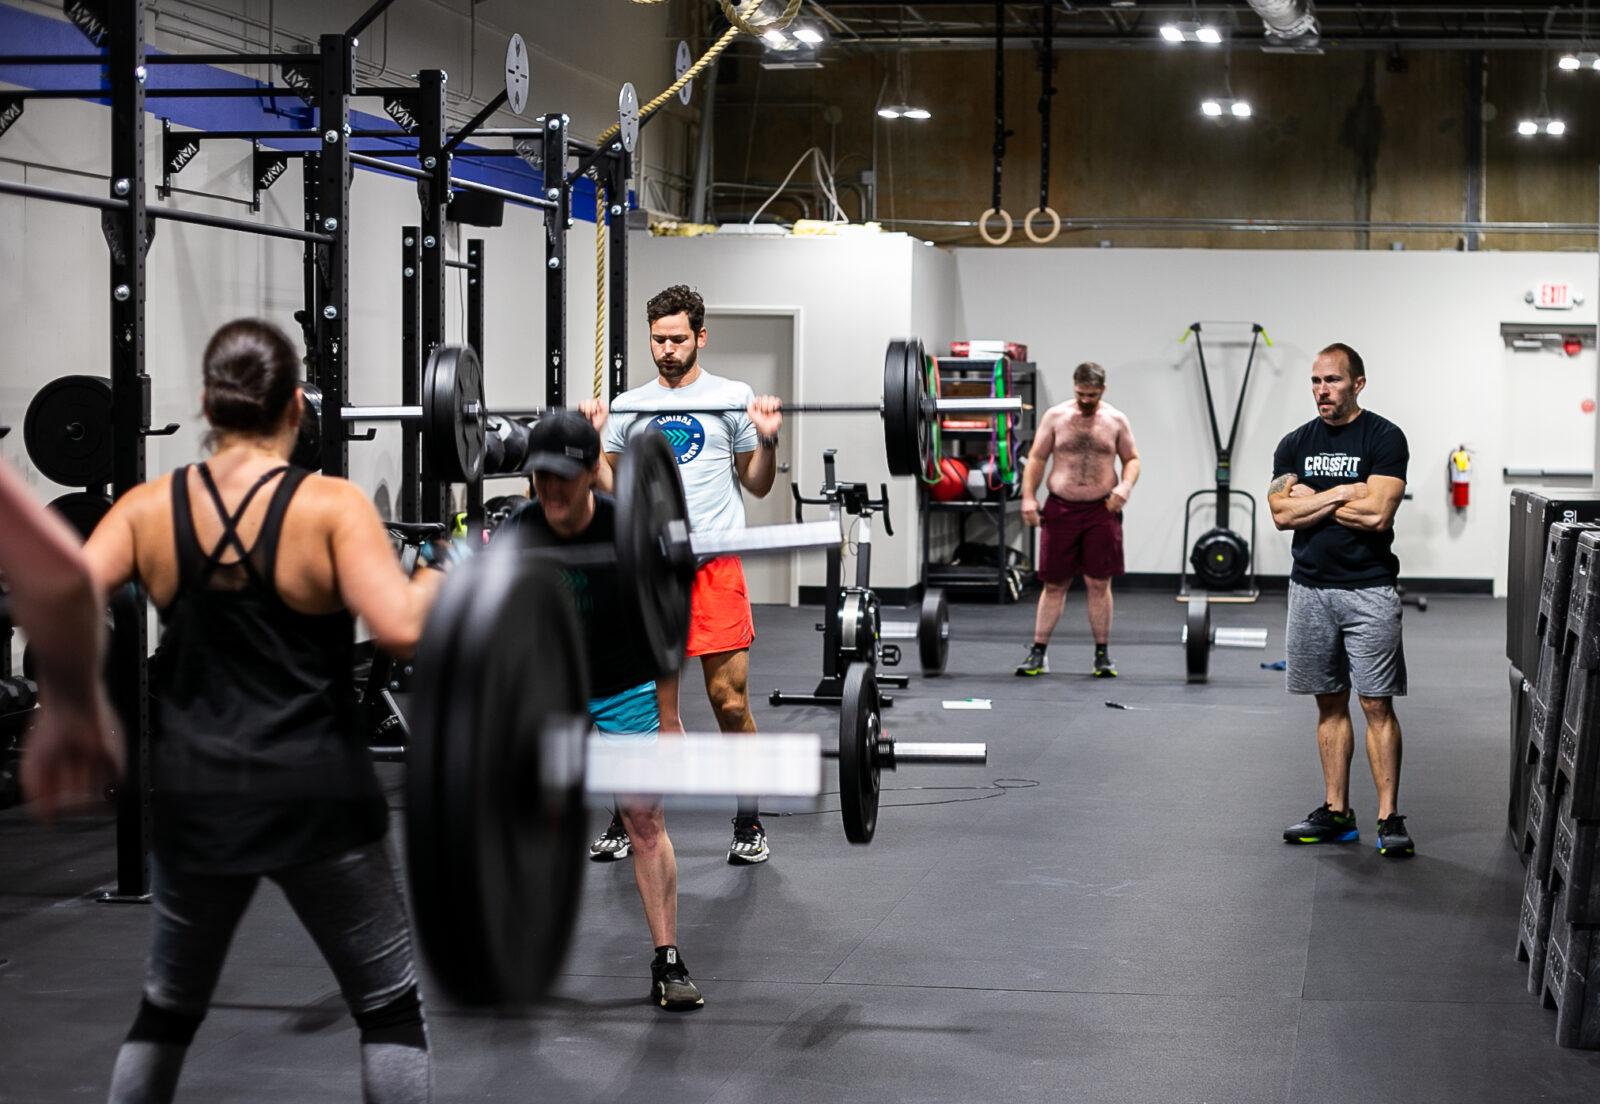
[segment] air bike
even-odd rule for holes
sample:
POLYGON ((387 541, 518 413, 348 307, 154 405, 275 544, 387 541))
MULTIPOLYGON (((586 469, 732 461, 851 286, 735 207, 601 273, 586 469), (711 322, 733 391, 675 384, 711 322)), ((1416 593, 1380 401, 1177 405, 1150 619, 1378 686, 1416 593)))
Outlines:
POLYGON ((1216 457, 1215 487, 1198 490, 1186 498, 1181 549, 1188 552, 1180 567, 1179 601, 1187 602, 1187 618, 1182 632, 1188 683, 1206 682, 1212 646, 1265 648, 1266 629, 1212 628, 1210 614, 1211 602, 1253 603, 1259 596, 1252 554, 1257 535, 1257 502, 1252 494, 1231 488, 1231 460, 1254 359, 1260 343, 1273 344, 1260 323, 1250 323, 1252 338, 1226 445, 1221 436, 1203 348, 1201 322, 1190 324, 1179 344, 1193 334, 1216 457), (1189 526, 1194 500, 1208 495, 1215 496, 1215 524, 1189 546, 1189 526), (1242 496, 1250 505, 1250 540, 1229 528, 1231 496, 1242 496))

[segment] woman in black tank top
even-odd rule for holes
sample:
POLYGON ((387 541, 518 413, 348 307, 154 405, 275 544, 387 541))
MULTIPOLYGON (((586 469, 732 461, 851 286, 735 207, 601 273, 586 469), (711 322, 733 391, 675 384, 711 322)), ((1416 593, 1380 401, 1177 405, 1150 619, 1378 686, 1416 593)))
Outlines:
POLYGON ((355 486, 287 466, 303 407, 296 381, 298 357, 283 331, 263 321, 243 320, 225 325, 209 342, 204 358, 204 405, 212 456, 122 496, 84 548, 97 583, 108 590, 129 580, 141 582, 159 609, 162 631, 150 678, 153 937, 142 1004, 113 1070, 110 1101, 171 1100, 188 1047, 207 1010, 233 932, 261 876, 278 883, 331 966, 361 1031, 363 1079, 369 1101, 423 1101, 429 1097, 431 1070, 406 916, 393 865, 384 843, 389 813, 361 732, 353 683, 354 613, 364 616, 382 646, 403 655, 413 646, 441 577, 433 571, 405 580, 372 506, 355 486))

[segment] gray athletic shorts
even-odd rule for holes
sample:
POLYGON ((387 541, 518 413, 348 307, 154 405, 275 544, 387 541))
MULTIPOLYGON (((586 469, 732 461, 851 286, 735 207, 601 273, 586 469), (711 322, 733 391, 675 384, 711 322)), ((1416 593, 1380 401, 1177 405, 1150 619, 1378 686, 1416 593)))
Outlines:
POLYGON ((1290 581, 1286 635, 1288 692, 1295 694, 1327 694, 1345 692, 1352 688, 1363 697, 1378 698, 1406 695, 1407 679, 1402 638, 1402 606, 1394 586, 1348 589, 1313 587, 1290 581))

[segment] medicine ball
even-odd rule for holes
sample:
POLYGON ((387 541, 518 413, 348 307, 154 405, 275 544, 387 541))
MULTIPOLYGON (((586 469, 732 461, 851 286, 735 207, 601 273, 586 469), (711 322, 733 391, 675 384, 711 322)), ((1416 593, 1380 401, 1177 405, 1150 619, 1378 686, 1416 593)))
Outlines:
POLYGON ((941 478, 929 487, 929 494, 935 501, 954 501, 966 498, 968 494, 967 480, 969 472, 967 465, 961 460, 951 457, 947 457, 941 460, 939 467, 941 478))

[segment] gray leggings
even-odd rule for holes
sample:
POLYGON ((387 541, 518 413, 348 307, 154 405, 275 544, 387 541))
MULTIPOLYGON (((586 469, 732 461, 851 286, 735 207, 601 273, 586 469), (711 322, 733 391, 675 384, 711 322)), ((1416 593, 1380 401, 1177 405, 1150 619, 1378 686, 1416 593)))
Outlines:
POLYGON ((111 1100, 169 1100, 189 1042, 207 1010, 234 932, 263 875, 278 884, 332 969, 345 1000, 362 1029, 363 1072, 367 1100, 426 1100, 430 1075, 406 912, 392 864, 382 840, 329 858, 260 875, 200 875, 176 871, 152 860, 153 930, 140 1015, 120 1053, 113 1077, 111 1100))

